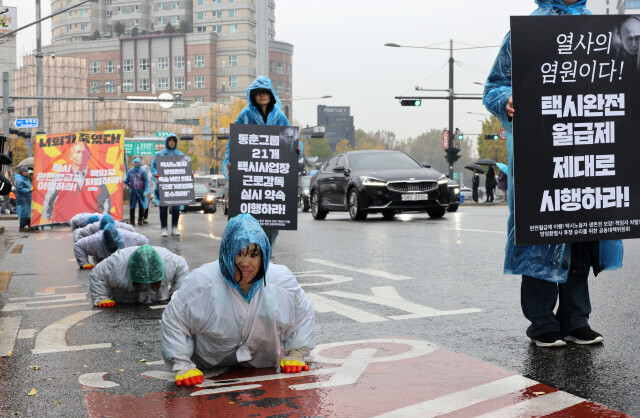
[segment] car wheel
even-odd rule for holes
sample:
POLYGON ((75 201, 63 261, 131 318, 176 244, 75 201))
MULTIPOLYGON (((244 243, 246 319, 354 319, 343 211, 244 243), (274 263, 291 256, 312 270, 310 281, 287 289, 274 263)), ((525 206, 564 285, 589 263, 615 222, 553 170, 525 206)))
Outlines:
POLYGON ((395 210, 386 210, 382 211, 383 218, 386 220, 391 220, 395 218, 396 212, 395 210))
POLYGON ((216 213, 217 209, 215 205, 213 205, 210 211, 210 213, 216 213))
POLYGON ((322 220, 326 218, 328 211, 320 209, 320 198, 317 192, 315 191, 314 191, 311 196, 311 209, 312 215, 315 220, 322 220))
POLYGON ((363 211, 361 208, 358 195, 356 189, 350 189, 348 196, 348 207, 350 216, 352 220, 364 220, 367 216, 367 212, 363 211))
POLYGON ((427 212, 430 218, 437 219, 435 218, 440 218, 444 216, 446 212, 446 208, 440 207, 436 208, 431 208, 427 209, 427 212))
POLYGON ((450 205, 447 210, 449 212, 456 212, 458 210, 459 206, 458 204, 453 204, 455 205, 450 205))

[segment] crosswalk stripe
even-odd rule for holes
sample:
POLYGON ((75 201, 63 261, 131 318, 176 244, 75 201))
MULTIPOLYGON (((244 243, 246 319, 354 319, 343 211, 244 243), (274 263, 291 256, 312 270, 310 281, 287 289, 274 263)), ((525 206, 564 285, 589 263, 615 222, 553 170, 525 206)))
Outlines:
POLYGON ((508 418, 518 416, 542 416, 551 414, 581 403, 586 400, 565 392, 558 391, 524 401, 486 414, 481 415, 476 418, 508 418))
POLYGON ((319 259, 305 259, 305 261, 324 265, 330 267, 361 273, 376 277, 399 281, 402 280, 413 280, 413 278, 411 277, 394 274, 378 270, 367 268, 362 268, 338 263, 327 260, 319 259))

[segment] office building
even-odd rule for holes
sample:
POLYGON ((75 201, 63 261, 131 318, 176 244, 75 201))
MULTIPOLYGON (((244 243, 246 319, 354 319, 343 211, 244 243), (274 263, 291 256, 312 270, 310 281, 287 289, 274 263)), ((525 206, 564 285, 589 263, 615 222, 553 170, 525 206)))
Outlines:
POLYGON ((317 125, 324 127, 326 137, 332 149, 335 149, 337 143, 343 139, 347 139, 352 147, 355 145, 355 135, 354 118, 350 114, 350 107, 346 106, 333 106, 317 105, 317 125))

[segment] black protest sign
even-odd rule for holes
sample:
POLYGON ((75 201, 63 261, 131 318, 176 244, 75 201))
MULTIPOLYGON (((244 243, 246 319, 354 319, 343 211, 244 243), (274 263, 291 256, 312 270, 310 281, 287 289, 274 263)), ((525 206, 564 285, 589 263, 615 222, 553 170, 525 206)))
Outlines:
POLYGON ((156 156, 156 165, 158 178, 160 206, 175 206, 188 205, 195 202, 195 193, 193 183, 191 161, 189 156, 156 156))
POLYGON ((512 81, 515 113, 513 121, 513 145, 515 244, 521 245, 615 239, 640 237, 640 177, 638 173, 640 103, 640 73, 638 69, 638 44, 623 39, 630 16, 531 16, 511 18, 512 81))
POLYGON ((232 124, 230 128, 229 153, 231 166, 229 172, 229 218, 242 213, 248 213, 255 217, 264 229, 297 230, 297 161, 298 127, 232 124))

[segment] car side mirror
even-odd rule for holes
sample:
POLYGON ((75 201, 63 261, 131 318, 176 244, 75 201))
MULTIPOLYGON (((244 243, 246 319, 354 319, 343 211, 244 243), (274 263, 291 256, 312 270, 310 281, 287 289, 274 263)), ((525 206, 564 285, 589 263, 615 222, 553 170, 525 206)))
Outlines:
POLYGON ((341 165, 337 165, 339 166, 335 166, 333 170, 335 172, 345 172, 345 167, 341 165))
POLYGON ((426 168, 431 168, 432 166, 428 163, 422 163, 422 166, 426 168))

